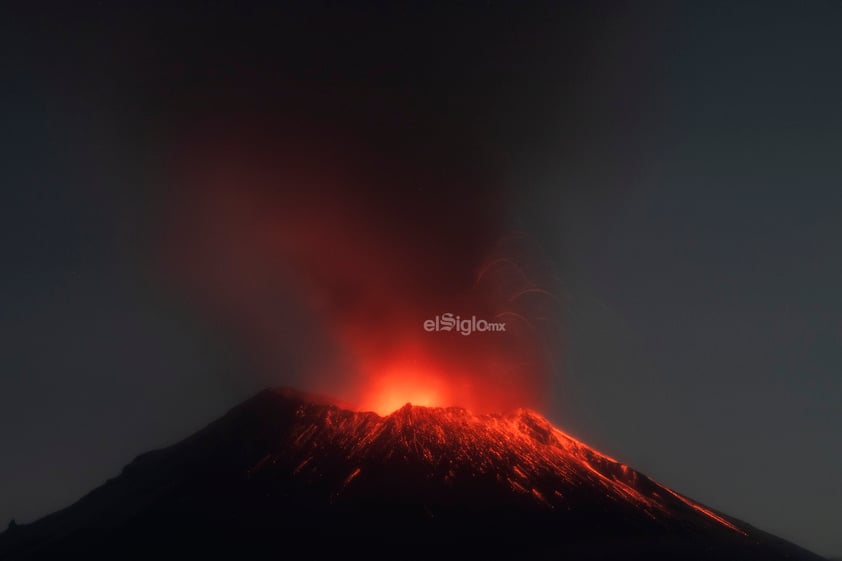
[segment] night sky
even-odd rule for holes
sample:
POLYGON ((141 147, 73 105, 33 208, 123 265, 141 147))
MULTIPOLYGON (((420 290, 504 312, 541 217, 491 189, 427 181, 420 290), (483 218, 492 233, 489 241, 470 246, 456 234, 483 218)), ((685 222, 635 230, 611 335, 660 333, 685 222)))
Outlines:
MULTIPOLYGON (((0 314, 0 521, 28 522, 75 501, 143 451, 177 442, 267 385, 309 386, 300 365, 320 352, 317 330, 286 290, 272 294, 273 317, 289 319, 265 326, 266 294, 240 285, 224 298, 208 276, 194 238, 230 241, 209 249, 224 270, 246 244, 227 210, 208 223, 202 178, 234 175, 235 192, 263 193, 256 180, 295 168, 299 178, 326 172, 336 183, 322 195, 337 209, 355 209, 353 240, 372 240, 371 255, 380 266, 405 248, 408 268, 436 265, 408 298, 419 310, 456 299, 463 274, 478 265, 490 240, 514 231, 526 237, 551 278, 564 328, 546 333, 560 362, 546 380, 542 413, 566 431, 694 499, 825 555, 842 555, 842 445, 842 102, 842 3, 807 3, 479 3, 430 6, 328 3, 239 6, 207 1, 174 6, 62 3, 4 7, 0 19, 2 167, 0 314)), ((342 295, 345 327, 357 303, 369 307, 375 287, 342 295)), ((346 269, 325 267, 333 282, 318 285, 332 297, 344 287, 346 269)), ((294 188, 270 193, 279 209, 299 195, 294 188)), ((258 260, 282 258, 255 250, 258 260)))

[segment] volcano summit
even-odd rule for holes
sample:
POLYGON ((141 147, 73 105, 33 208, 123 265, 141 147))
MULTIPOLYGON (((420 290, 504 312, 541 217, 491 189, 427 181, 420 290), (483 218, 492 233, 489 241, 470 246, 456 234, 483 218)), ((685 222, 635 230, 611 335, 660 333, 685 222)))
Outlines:
POLYGON ((521 409, 505 415, 476 415, 459 408, 431 408, 408 405, 386 416, 343 409, 326 401, 289 390, 265 390, 181 443, 139 456, 116 477, 67 508, 31 524, 13 527, 0 536, 0 559, 41 559, 73 554, 87 559, 234 557, 254 554, 318 559, 330 557, 472 559, 762 559, 819 560, 813 554, 691 500, 566 435, 535 412, 521 409))

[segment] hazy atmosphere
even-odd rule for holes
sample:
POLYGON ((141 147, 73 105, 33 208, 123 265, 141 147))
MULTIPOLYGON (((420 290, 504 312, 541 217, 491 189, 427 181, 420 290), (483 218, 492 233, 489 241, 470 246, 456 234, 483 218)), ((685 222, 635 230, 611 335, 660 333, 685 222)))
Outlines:
POLYGON ((842 189, 842 34, 842 3, 747 2, 469 3, 424 8, 386 3, 227 6, 222 3, 117 6, 81 3, 4 8, 0 19, 3 164, 0 168, 3 271, 0 287, 0 522, 29 522, 75 501, 144 451, 177 442, 266 386, 295 386, 377 409, 366 397, 400 355, 437 372, 451 365, 449 404, 489 410, 531 406, 569 433, 688 496, 825 556, 842 556, 842 446, 842 189), (479 336, 465 337, 457 349, 425 340, 421 322, 444 311, 517 317, 515 343, 490 349, 479 336), (507 273, 488 266, 514 260, 541 298, 524 303, 507 273))

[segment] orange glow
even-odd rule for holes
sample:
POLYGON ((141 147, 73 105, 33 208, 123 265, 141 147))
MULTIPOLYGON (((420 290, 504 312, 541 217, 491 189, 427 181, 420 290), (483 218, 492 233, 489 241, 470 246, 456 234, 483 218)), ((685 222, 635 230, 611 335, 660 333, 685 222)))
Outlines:
POLYGON ((372 379, 368 386, 364 391, 360 401, 359 409, 373 411, 381 415, 387 415, 407 404, 431 407, 439 407, 451 405, 448 401, 447 385, 430 369, 414 365, 386 368, 381 375, 372 379))

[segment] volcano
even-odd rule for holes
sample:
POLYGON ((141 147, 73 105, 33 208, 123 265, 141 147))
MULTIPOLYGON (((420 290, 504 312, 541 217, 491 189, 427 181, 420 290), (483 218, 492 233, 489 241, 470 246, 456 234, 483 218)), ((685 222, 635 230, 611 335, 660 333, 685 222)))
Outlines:
POLYGON ((286 389, 265 390, 182 442, 139 456, 114 478, 69 507, 33 523, 11 527, 0 537, 0 559, 51 559, 68 556, 89 559, 240 557, 254 555, 307 559, 342 558, 393 559, 683 559, 816 560, 821 558, 688 498, 570 437, 533 411, 524 409, 497 415, 477 415, 460 408, 433 408, 407 405, 386 416, 344 409, 326 400, 286 389))

